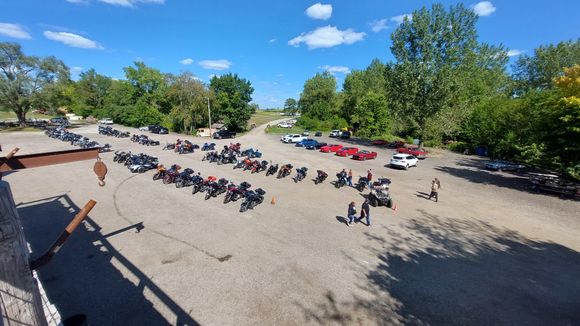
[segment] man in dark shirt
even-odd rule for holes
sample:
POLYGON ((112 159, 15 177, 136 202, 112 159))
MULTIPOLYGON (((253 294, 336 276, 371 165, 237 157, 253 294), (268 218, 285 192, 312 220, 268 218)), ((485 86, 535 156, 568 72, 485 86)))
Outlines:
POLYGON ((364 217, 366 218, 366 222, 367 226, 370 226, 370 211, 369 200, 367 199, 366 198, 362 205, 361 212, 361 217, 360 215, 359 222, 364 217))

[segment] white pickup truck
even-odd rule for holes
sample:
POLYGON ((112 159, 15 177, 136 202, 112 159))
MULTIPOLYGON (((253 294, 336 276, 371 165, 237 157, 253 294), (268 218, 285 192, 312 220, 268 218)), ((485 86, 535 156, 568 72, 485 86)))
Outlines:
POLYGON ((304 140, 308 138, 299 134, 291 134, 283 137, 281 140, 286 143, 296 143, 304 140))

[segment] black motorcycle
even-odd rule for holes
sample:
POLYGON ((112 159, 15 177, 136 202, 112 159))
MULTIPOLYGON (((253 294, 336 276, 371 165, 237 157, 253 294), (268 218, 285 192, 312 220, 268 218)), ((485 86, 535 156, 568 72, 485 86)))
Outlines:
POLYGON ((229 181, 223 178, 222 178, 215 182, 211 183, 208 188, 206 193, 205 200, 209 199, 211 197, 215 197, 225 192, 226 192, 229 181))
POLYGON ((213 143, 204 143, 204 144, 201 149, 203 151, 211 151, 215 150, 215 145, 217 144, 213 143))
POLYGON ((358 181, 355 187, 359 192, 362 192, 368 185, 368 178, 361 176, 358 181))
POLYGON ((336 175, 337 176, 337 180, 335 184, 336 189, 337 188, 340 188, 347 185, 346 173, 342 172, 341 172, 336 175))
POLYGON ((181 188, 187 185, 191 179, 194 172, 191 168, 186 168, 179 174, 175 180, 175 184, 176 188, 181 188))
POLYGON ((323 182, 328 176, 329 175, 325 172, 321 170, 317 170, 317 176, 314 181, 315 184, 318 184, 323 182))
POLYGON ((259 188, 254 191, 250 190, 247 191, 245 195, 245 199, 240 208, 240 212, 244 212, 248 210, 248 209, 252 209, 263 202, 264 198, 264 196, 266 192, 260 188, 259 188))
POLYGON ((278 164, 270 164, 270 166, 267 171, 266 174, 266 176, 277 174, 275 173, 278 172, 278 164))
POLYGON ((306 177, 308 168, 307 167, 304 167, 296 169, 296 175, 294 178, 295 183, 302 181, 305 177, 306 177))
POLYGON ((232 183, 229 184, 227 190, 226 194, 224 198, 224 204, 225 204, 231 201, 236 201, 241 198, 245 196, 245 194, 251 186, 252 185, 246 182, 243 182, 238 186, 232 183))

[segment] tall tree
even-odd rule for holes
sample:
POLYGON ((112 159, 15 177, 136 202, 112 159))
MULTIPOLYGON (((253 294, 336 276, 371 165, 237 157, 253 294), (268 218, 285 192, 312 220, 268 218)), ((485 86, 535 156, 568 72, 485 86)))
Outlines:
POLYGON ((285 100, 284 106, 284 110, 285 112, 293 115, 298 112, 298 102, 293 98, 289 98, 285 100))
POLYGON ((531 90, 539 90, 553 87, 552 79, 563 75, 564 67, 570 67, 576 64, 580 63, 580 39, 572 41, 561 42, 555 45, 551 44, 546 46, 541 46, 535 50, 533 56, 523 55, 519 57, 514 67, 514 77, 516 81, 516 94, 520 95, 525 92, 531 90))
POLYGON ((313 119, 326 120, 332 117, 336 112, 335 104, 336 90, 336 79, 328 72, 326 71, 322 73, 318 73, 313 77, 305 82, 303 90, 299 102, 299 106, 303 114, 313 119))
POLYGON ((173 107, 170 113, 170 117, 172 118, 175 130, 193 133, 195 127, 201 125, 207 121, 207 101, 210 96, 210 92, 201 81, 189 72, 184 72, 177 76, 173 76, 167 92, 167 95, 173 107))
POLYGON ((89 70, 80 74, 79 79, 75 84, 76 92, 75 103, 74 108, 76 113, 83 116, 94 115, 97 110, 103 109, 108 92, 112 84, 112 79, 108 77, 99 74, 93 69, 89 69, 89 70))
POLYGON ((215 110, 212 111, 212 118, 216 119, 222 119, 225 125, 232 130, 243 130, 247 127, 247 123, 255 109, 249 104, 252 99, 253 88, 248 80, 241 78, 236 74, 229 73, 218 77, 214 76, 210 82, 210 89, 215 95, 216 102, 214 106, 215 110))
POLYGON ((135 102, 141 101, 165 114, 169 113, 171 107, 167 101, 165 94, 168 84, 168 76, 157 69, 149 67, 142 62, 134 62, 135 67, 128 66, 124 68, 126 78, 133 87, 133 95, 135 98, 135 102))
POLYGON ((26 114, 33 106, 35 102, 39 102, 39 98, 46 87, 59 82, 69 80, 69 70, 63 62, 51 56, 43 58, 28 56, 23 53, 19 44, 2 42, 0 45, 0 105, 13 110, 17 116, 19 122, 23 123, 26 119, 26 114))

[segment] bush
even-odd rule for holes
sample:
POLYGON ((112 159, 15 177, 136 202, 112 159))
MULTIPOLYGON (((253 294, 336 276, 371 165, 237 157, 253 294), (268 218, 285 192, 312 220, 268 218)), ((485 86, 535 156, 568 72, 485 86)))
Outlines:
POLYGON ((446 148, 454 152, 460 153, 464 153, 466 149, 470 149, 470 147, 467 143, 458 141, 458 142, 449 143, 446 148))

